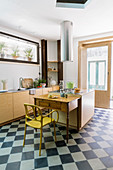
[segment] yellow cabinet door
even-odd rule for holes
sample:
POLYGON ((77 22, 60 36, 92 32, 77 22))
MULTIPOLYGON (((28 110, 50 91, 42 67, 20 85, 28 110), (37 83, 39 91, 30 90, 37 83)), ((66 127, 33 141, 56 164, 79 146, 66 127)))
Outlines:
POLYGON ((0 123, 2 123, 10 120, 13 119, 13 104, 12 93, 4 93, 0 94, 0 123))
POLYGON ((25 115, 24 103, 29 103, 29 91, 21 91, 23 92, 19 92, 13 93, 13 105, 14 109, 13 107, 14 111, 14 118, 17 118, 22 116, 25 115))

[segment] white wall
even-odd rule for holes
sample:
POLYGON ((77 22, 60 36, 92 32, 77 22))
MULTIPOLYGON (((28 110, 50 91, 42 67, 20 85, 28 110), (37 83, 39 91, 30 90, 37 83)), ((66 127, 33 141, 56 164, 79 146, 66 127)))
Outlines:
MULTIPOLYGON (((19 87, 19 79, 20 77, 27 78, 31 78, 36 79, 34 78, 38 77, 39 67, 35 65, 22 64, 18 63, 19 64, 11 63, 7 63, 3 62, 5 63, 0 63, 0 80, 5 80, 5 78, 8 82, 8 89, 18 89, 19 87)), ((1 87, 2 89, 2 86, 1 87)))
POLYGON ((73 40, 75 41, 73 41, 74 46, 73 51, 74 49, 73 53, 74 57, 73 58, 73 62, 69 62, 68 60, 68 62, 64 62, 63 65, 63 77, 65 86, 66 88, 66 84, 69 80, 70 81, 74 82, 74 86, 77 87, 78 79, 78 41, 73 40))
MULTIPOLYGON (((27 78, 33 78, 33 79, 39 76, 39 68, 41 71, 41 67, 40 69, 39 65, 27 64, 21 63, 23 64, 19 63, 5 62, 0 62, 0 89, 2 89, 2 85, 1 80, 7 80, 8 82, 8 89, 18 89, 19 87, 19 79, 20 77, 27 78)), ((39 42, 40 45, 40 40, 36 38, 20 33, 6 28, 0 27, 1 32, 3 32, 11 34, 22 37, 23 38, 24 38, 37 42, 39 42)), ((40 55, 41 57, 41 53, 40 51, 40 55)))
POLYGON ((74 38, 73 43, 74 44, 73 51, 74 49, 73 54, 74 55, 73 60, 75 61, 71 62, 64 62, 64 69, 63 73, 65 85, 67 81, 73 81, 75 83, 75 87, 79 86, 78 85, 78 42, 80 41, 87 40, 95 38, 107 37, 108 36, 113 36, 113 32, 108 32, 110 33, 105 33, 101 34, 93 35, 85 37, 80 37, 74 38))
POLYGON ((58 60, 57 57, 57 41, 47 41, 47 53, 48 61, 57 61, 58 60))

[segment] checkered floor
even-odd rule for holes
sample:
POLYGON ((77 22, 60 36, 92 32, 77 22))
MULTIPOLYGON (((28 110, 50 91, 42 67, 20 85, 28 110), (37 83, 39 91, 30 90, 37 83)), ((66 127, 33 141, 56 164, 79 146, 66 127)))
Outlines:
POLYGON ((47 125, 43 130, 43 137, 42 152, 39 158, 39 146, 40 136, 39 131, 37 132, 33 129, 27 126, 27 131, 25 147, 22 146, 23 142, 24 132, 24 119, 12 123, 4 126, 0 128, 0 170, 32 170, 36 169, 45 170, 86 170, 100 170, 98 169, 104 170, 108 169, 109 170, 113 170, 113 110, 95 109, 95 114, 92 120, 78 133, 73 129, 69 129, 69 142, 70 143, 66 144, 66 129, 64 126, 56 125, 57 137, 57 143, 54 142, 54 137, 53 132, 54 130, 52 125, 47 125))

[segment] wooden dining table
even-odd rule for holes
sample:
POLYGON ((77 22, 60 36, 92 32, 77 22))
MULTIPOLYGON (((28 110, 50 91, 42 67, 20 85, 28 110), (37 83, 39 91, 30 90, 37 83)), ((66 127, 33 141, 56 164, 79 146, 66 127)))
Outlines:
POLYGON ((69 136, 68 138, 69 128, 69 115, 70 111, 71 111, 77 108, 77 131, 79 131, 80 123, 80 118, 81 106, 80 108, 81 102, 80 97, 72 96, 68 96, 67 98, 63 97, 60 97, 60 95, 55 95, 55 97, 51 98, 48 97, 48 94, 44 94, 46 95, 41 95, 37 97, 34 97, 34 104, 38 106, 44 107, 48 109, 52 109, 59 110, 66 113, 67 114, 66 119, 66 139, 68 144, 68 140, 69 136))

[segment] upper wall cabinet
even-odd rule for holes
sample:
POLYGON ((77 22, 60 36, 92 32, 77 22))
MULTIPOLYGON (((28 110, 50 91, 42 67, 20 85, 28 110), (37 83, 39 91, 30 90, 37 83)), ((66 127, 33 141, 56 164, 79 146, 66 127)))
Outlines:
POLYGON ((25 63, 35 64, 39 64, 39 43, 29 40, 12 35, 1 32, 0 33, 0 61, 16 62, 25 63))

